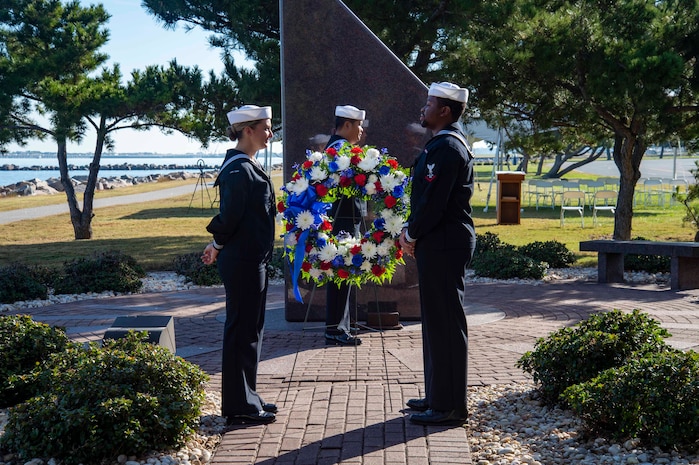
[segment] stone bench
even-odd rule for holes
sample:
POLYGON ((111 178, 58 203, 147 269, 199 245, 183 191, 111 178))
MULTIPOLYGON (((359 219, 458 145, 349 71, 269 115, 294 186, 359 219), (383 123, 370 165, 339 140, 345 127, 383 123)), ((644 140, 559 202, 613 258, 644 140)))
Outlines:
POLYGON ((590 240, 580 242, 580 251, 589 251, 598 252, 598 283, 613 283, 624 282, 624 254, 632 254, 669 256, 671 260, 671 288, 676 290, 691 289, 699 289, 699 242, 667 242, 645 241, 590 240))

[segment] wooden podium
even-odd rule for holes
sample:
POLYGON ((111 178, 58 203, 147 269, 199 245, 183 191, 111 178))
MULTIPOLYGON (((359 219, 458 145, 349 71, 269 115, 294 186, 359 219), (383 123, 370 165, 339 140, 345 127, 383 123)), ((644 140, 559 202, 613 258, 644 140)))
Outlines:
POLYGON ((498 224, 520 224, 521 198, 521 184, 525 177, 525 173, 521 171, 496 171, 497 179, 497 203, 496 207, 498 224))

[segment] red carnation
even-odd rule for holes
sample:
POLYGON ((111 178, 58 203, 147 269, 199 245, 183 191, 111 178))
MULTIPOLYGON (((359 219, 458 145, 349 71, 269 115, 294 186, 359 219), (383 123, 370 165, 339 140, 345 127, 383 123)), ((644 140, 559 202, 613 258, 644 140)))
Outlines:
POLYGON ((310 244, 306 244, 305 248, 305 252, 308 253, 312 250, 313 246, 310 244))
POLYGON ((396 198, 391 195, 388 195, 384 200, 385 205, 389 208, 393 208, 396 204, 397 202, 396 198))
POLYGON ((287 223, 286 226, 286 231, 290 231, 294 228, 294 224, 292 223, 287 223))
POLYGON ((363 153, 363 151, 361 147, 355 146, 350 150, 351 153, 356 154, 363 153))
POLYGON ((308 272, 310 271, 312 267, 311 263, 304 261, 301 267, 304 272, 308 272))
POLYGON ((384 189, 383 188, 379 180, 375 184, 376 192, 383 192, 384 189))
POLYGON ((305 161, 302 165, 304 169, 309 169, 313 166, 313 162, 309 160, 305 161))
POLYGON ((292 181, 296 181, 297 180, 301 177, 299 173, 297 172, 295 172, 292 177, 292 181))
POLYGON ((345 278, 349 277, 349 272, 343 269, 338 269, 337 272, 338 277, 345 279, 345 278))
POLYGON ((352 179, 347 177, 342 176, 341 178, 340 176, 340 181, 339 183, 341 187, 350 187, 352 184, 352 179))
POLYGON ((367 179, 366 175, 362 174, 358 174, 353 178, 355 179, 355 183, 360 187, 363 187, 366 183, 367 179))
POLYGON ((392 168, 396 169, 398 166, 398 164, 396 160, 394 159, 388 159, 387 162, 392 168))
POLYGON ((361 157, 354 155, 356 156, 352 156, 350 160, 351 164, 356 165, 354 166, 358 165, 361 161, 362 160, 361 157))
POLYGON ((278 212, 282 213, 284 212, 286 208, 283 201, 281 201, 277 204, 277 208, 278 212))
POLYGON ((331 263, 329 262, 322 261, 320 264, 320 269, 324 271, 329 270, 331 267, 331 263))
POLYGON ((380 243, 382 241, 384 234, 384 232, 382 231, 375 231, 372 235, 376 243, 380 243))
POLYGON ((361 251, 361 246, 359 245, 354 245, 350 250, 350 252, 354 255, 359 254, 361 251))
POLYGON ((398 249, 396 252, 395 257, 398 261, 399 260, 401 259, 403 254, 402 249, 398 249))
POLYGON ((333 229, 332 225, 329 221, 325 220, 324 220, 320 228, 321 230, 328 231, 333 229))
POLYGON ((373 265, 371 269, 372 274, 373 274, 378 277, 380 277, 386 271, 384 267, 382 267, 379 265, 373 265))
POLYGON ((328 155, 332 155, 333 156, 337 155, 337 151, 334 147, 330 147, 325 150, 325 151, 328 155))
POLYGON ((315 187, 317 195, 321 197, 325 196, 327 194, 329 189, 324 185, 322 184, 316 184, 315 187))

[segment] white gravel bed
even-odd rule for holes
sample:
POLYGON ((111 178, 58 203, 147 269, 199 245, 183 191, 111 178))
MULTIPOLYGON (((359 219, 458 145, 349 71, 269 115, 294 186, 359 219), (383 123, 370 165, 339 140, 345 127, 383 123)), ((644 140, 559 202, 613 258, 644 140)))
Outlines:
POLYGON ((581 421, 569 411, 545 406, 539 399, 533 383, 517 383, 506 385, 495 385, 469 388, 468 402, 470 415, 468 422, 468 434, 472 463, 476 465, 634 465, 682 465, 699 463, 697 452, 665 451, 655 448, 641 448, 638 440, 632 439, 619 443, 596 437, 585 437, 581 421))

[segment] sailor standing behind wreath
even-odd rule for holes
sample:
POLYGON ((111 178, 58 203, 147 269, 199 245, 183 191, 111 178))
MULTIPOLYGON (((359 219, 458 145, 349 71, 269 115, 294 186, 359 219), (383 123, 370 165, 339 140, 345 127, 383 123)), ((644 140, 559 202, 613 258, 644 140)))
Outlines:
POLYGON ((276 405, 263 402, 256 390, 256 379, 262 343, 268 279, 266 266, 272 255, 274 240, 276 208, 274 190, 270 178, 255 158, 256 153, 267 146, 273 135, 271 124, 272 108, 247 105, 226 114, 231 125, 228 129, 230 139, 237 142, 236 147, 228 150, 215 184, 220 190, 220 213, 212 219, 207 228, 214 240, 205 249, 201 260, 207 264, 216 262, 226 293, 226 316, 223 339, 222 364, 222 414, 229 424, 263 424, 275 421, 276 405))

